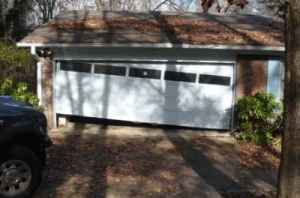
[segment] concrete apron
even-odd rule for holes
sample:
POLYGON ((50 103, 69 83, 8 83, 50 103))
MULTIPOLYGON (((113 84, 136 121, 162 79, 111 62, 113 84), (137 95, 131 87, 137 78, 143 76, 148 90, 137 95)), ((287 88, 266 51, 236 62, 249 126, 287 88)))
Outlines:
MULTIPOLYGON (((248 193, 252 191, 254 195, 258 192, 270 192, 274 191, 274 187, 266 183, 259 180, 255 181, 251 186, 243 185, 244 181, 256 179, 249 176, 252 175, 252 171, 241 168, 237 160, 238 152, 234 138, 231 137, 229 132, 222 133, 217 131, 185 129, 162 127, 123 126, 109 125, 83 124, 69 123, 67 127, 52 132, 67 136, 74 133, 79 132, 83 138, 92 134, 102 136, 116 138, 122 141, 122 139, 136 139, 161 138, 164 140, 155 149, 167 150, 175 147, 189 147, 181 154, 188 156, 181 156, 179 161, 183 161, 187 164, 184 170, 187 170, 189 177, 186 177, 180 182, 185 190, 194 192, 186 197, 220 198, 223 197, 220 193, 214 186, 228 186, 228 181, 246 187, 241 189, 237 188, 233 185, 232 187, 224 189, 227 193, 238 194, 245 193, 246 198, 248 193), (183 139, 187 144, 197 138, 203 138, 203 145, 207 142, 217 142, 217 146, 208 147, 203 146, 203 153, 198 152, 188 145, 183 146, 182 142, 175 139, 183 139), (221 155, 224 150, 233 155, 221 155), (214 170, 221 170, 218 175, 214 170), (206 181, 208 178, 213 185, 206 181), (205 180, 200 176, 204 176, 205 180), (185 152, 190 149, 188 153, 185 152)), ((113 198, 130 197, 130 189, 136 189, 136 181, 131 184, 130 180, 125 179, 120 182, 111 182, 110 188, 106 191, 106 197, 113 198)))
POLYGON ((233 142, 233 139, 231 135, 231 131, 220 131, 203 129, 190 129, 170 127, 148 126, 124 126, 112 125, 90 124, 85 124, 79 123, 81 124, 73 123, 69 122, 67 126, 62 128, 52 130, 54 133, 58 131, 67 132, 71 132, 74 130, 79 129, 81 133, 93 134, 109 136, 129 138, 148 137, 165 137, 166 135, 170 137, 175 136, 173 137, 179 136, 187 138, 208 137, 214 137, 228 140, 233 142))

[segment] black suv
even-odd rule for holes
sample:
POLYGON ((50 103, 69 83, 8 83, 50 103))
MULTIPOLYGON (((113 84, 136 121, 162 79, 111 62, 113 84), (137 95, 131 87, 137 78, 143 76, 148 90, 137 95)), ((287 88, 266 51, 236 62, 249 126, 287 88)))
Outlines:
POLYGON ((43 113, 38 112, 31 107, 22 103, 16 102, 10 98, 1 96, 0 99, 0 197, 8 198, 21 198, 30 197, 39 185, 41 181, 43 168, 45 164, 46 156, 46 147, 52 145, 47 133, 47 120, 43 113))

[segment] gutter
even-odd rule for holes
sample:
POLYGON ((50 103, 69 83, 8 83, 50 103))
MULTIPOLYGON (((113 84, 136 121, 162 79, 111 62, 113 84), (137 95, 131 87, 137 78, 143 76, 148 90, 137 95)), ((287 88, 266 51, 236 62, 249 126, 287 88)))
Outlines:
POLYGON ((128 47, 137 48, 171 48, 194 49, 199 49, 222 50, 237 50, 260 51, 270 51, 285 52, 285 47, 275 46, 264 46, 242 45, 212 45, 214 44, 208 45, 201 45, 183 44, 161 43, 157 43, 153 44, 149 43, 142 43, 120 44, 108 44, 90 43, 92 44, 86 43, 76 43, 72 44, 62 43, 53 43, 49 44, 41 43, 28 43, 21 42, 17 43, 18 48, 19 47, 27 47, 31 48, 31 52, 32 54, 36 54, 36 48, 85 48, 92 47, 90 48, 105 47, 113 47, 124 48, 128 47))

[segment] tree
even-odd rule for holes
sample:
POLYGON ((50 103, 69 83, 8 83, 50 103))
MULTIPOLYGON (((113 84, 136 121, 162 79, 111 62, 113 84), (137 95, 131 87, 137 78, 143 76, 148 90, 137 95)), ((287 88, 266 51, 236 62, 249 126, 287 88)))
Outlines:
POLYGON ((45 23, 47 22, 54 17, 54 11, 57 5, 58 0, 32 0, 32 1, 31 5, 34 11, 35 6, 36 6, 40 14, 40 17, 43 23, 45 23))
POLYGON ((199 0, 198 4, 202 9, 203 12, 206 13, 215 5, 218 12, 226 13, 232 6, 235 6, 242 9, 248 4, 248 1, 246 0, 210 0, 199 0))
POLYGON ((150 11, 158 10, 179 11, 187 11, 192 4, 194 0, 150 0, 146 1, 136 0, 95 0, 95 3, 97 7, 97 10, 101 10, 118 11, 122 10, 131 11, 150 11))
POLYGON ((200 12, 205 12, 205 13, 209 12, 214 13, 216 12, 224 14, 230 14, 233 12, 250 14, 254 14, 265 15, 273 17, 278 17, 283 18, 284 16, 284 12, 285 2, 288 0, 198 0, 197 3, 197 10, 200 12))
POLYGON ((0 37, 4 38, 4 40, 17 40, 21 38, 25 32, 26 27, 25 26, 25 17, 23 16, 26 16, 28 10, 27 1, 21 0, 2 0, 0 4, 0 27, 1 25, 0 33, 0 37))
POLYGON ((275 0, 277 1, 271 0, 260 0, 262 4, 264 2, 269 9, 271 13, 272 11, 272 15, 277 16, 283 18, 285 18, 286 10, 286 6, 287 0, 275 0))
POLYGON ((138 9, 136 8, 142 4, 147 4, 148 2, 149 1, 144 1, 126 0, 95 0, 95 3, 97 7, 97 10, 101 10, 118 11, 123 10, 130 11, 134 11, 138 9))
POLYGON ((4 1, 0 1, 0 38, 4 36, 4 12, 3 14, 4 10, 4 1))
POLYGON ((290 0, 287 15, 287 39, 287 51, 286 64, 285 87, 285 127, 283 136, 281 164, 280 169, 280 177, 278 194, 278 198, 300 198, 300 86, 299 88, 300 82, 300 0, 290 0))
POLYGON ((32 11, 38 12, 40 17, 44 23, 48 21, 53 18, 53 12, 57 5, 57 0, 0 0, 0 24, 2 32, 2 36, 16 38, 16 34, 25 29, 26 24, 27 14, 32 11))
POLYGON ((46 23, 52 19, 58 14, 63 11, 70 10, 78 10, 87 9, 85 8, 90 6, 90 2, 95 2, 91 0, 26 0, 32 11, 38 19, 39 24, 42 23, 46 23))

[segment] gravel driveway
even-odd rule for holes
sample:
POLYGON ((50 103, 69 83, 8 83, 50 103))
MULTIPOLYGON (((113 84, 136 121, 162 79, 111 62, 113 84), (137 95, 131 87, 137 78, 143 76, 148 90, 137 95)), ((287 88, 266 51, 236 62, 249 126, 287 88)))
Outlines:
POLYGON ((56 131, 50 132, 55 144, 49 150, 49 157, 47 169, 47 173, 41 186, 34 198, 127 198, 166 198, 170 197, 179 198, 249 197, 272 197, 275 188, 279 158, 271 152, 266 151, 262 148, 247 144, 239 145, 229 137, 201 137, 201 132, 166 128, 113 126, 73 124, 74 126, 56 131))

